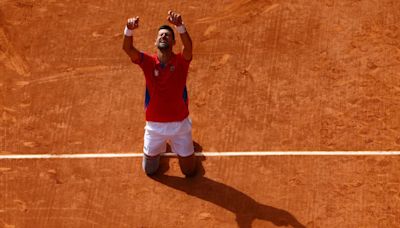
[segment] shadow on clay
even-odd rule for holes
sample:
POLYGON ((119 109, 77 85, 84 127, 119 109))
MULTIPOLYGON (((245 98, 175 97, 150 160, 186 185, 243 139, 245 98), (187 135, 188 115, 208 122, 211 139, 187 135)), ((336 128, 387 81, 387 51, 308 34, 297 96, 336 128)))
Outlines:
MULTIPOLYGON (((277 226, 291 226, 295 228, 302 228, 304 227, 293 215, 286 211, 281 209, 259 203, 249 196, 225 184, 218 182, 206 177, 202 162, 206 159, 203 155, 197 158, 197 173, 195 177, 188 178, 164 175, 169 168, 169 163, 170 157, 162 157, 160 168, 157 174, 151 177, 154 180, 172 188, 186 193, 190 195, 217 205, 230 211, 236 215, 236 221, 239 227, 244 228, 252 226, 252 222, 256 219, 265 220, 270 222, 277 226)), ((195 152, 201 152, 202 150, 201 146, 194 141, 195 148, 195 152)))

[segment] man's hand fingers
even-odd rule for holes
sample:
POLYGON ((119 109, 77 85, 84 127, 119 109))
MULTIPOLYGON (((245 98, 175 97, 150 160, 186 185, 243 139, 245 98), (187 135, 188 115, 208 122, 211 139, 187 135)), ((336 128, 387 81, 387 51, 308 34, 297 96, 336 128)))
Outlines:
POLYGON ((139 25, 139 18, 137 15, 136 17, 130 18, 127 20, 127 25, 128 29, 134 29, 138 27, 139 25))
POLYGON ((182 24, 182 18, 180 14, 175 12, 171 10, 170 11, 169 9, 168 14, 167 20, 173 24, 178 26, 182 24))
POLYGON ((139 23, 139 18, 138 16, 135 18, 134 25, 137 27, 139 23))
POLYGON ((167 19, 168 21, 174 24, 174 18, 172 16, 168 16, 167 19))
POLYGON ((178 16, 180 16, 180 15, 174 12, 173 11, 172 16, 175 20, 176 18, 177 20, 178 16))

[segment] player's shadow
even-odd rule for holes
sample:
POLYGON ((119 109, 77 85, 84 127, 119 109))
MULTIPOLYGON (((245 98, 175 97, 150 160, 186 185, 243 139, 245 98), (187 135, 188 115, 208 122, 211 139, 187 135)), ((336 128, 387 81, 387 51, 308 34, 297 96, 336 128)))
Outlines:
MULTIPOLYGON (((236 215, 236 221, 239 227, 243 228, 252 226, 252 222, 256 219, 265 220, 270 222, 277 226, 287 226, 289 225, 295 228, 301 228, 305 227, 291 214, 284 210, 270 206, 258 203, 254 199, 234 188, 222 183, 213 180, 204 176, 205 172, 201 162, 205 160, 205 156, 200 156, 198 159, 198 172, 195 177, 189 178, 165 175, 165 173, 169 168, 169 161, 170 157, 162 157, 160 169, 156 175, 152 176, 153 179, 165 185, 214 204, 226 209, 230 211, 236 215)), ((195 151, 200 152, 202 147, 195 142, 195 151)))

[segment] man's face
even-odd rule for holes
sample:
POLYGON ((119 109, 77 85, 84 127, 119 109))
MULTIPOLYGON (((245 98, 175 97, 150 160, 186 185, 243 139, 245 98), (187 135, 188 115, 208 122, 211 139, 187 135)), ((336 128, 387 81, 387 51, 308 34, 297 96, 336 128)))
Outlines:
POLYGON ((155 44, 158 49, 163 50, 172 49, 172 47, 175 43, 175 41, 173 39, 172 34, 169 30, 165 29, 162 29, 158 31, 157 39, 155 44))

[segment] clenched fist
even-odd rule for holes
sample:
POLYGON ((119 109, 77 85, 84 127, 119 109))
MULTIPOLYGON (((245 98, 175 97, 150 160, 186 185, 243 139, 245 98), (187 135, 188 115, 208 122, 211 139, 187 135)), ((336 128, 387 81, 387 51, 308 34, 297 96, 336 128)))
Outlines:
POLYGON ((137 15, 136 17, 130 18, 127 20, 127 25, 126 23, 127 28, 131 30, 135 29, 139 27, 139 18, 137 15))
POLYGON ((179 26, 183 24, 181 15, 173 11, 169 10, 168 13, 168 15, 167 20, 171 23, 176 26, 179 26))

